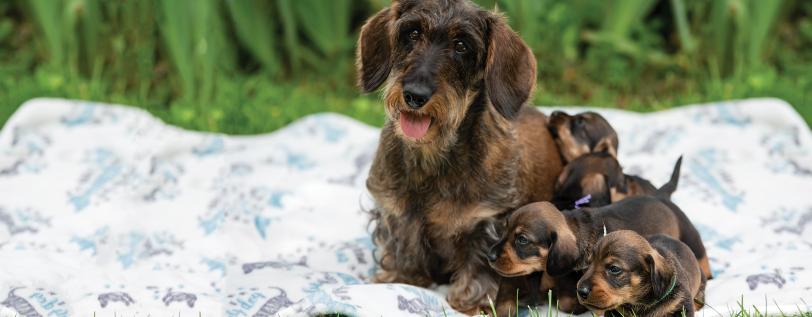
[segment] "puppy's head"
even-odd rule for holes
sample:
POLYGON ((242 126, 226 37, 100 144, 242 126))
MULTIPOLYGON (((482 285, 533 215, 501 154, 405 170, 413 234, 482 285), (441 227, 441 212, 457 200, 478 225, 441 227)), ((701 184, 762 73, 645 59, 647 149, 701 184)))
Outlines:
POLYGON ((565 166, 556 182, 553 201, 559 208, 573 208, 573 203, 584 196, 591 195, 590 202, 584 206, 593 207, 598 207, 610 204, 621 193, 627 192, 626 178, 618 161, 612 156, 606 153, 590 153, 577 158, 565 166))
POLYGON ((587 270, 577 284, 578 299, 583 305, 595 310, 609 310, 625 304, 637 305, 645 303, 651 303, 667 292, 675 273, 672 266, 668 264, 664 257, 651 246, 646 239, 633 231, 623 230, 610 233, 599 240, 594 251, 592 262, 587 270))
POLYGON ((371 92, 384 85, 385 107, 388 120, 397 135, 411 146, 442 148, 456 140, 457 132, 469 110, 481 111, 488 106, 503 118, 510 119, 517 117, 520 109, 530 96, 536 80, 536 63, 533 54, 516 33, 509 28, 501 16, 481 9, 467 0, 395 0, 392 4, 375 15, 362 27, 357 50, 357 65, 359 76, 359 84, 364 92, 371 92), (471 109, 472 104, 482 105, 471 109))
POLYGON ((518 208, 508 219, 504 233, 498 242, 492 246, 488 254, 489 265, 502 276, 521 276, 540 271, 545 271, 552 275, 559 275, 567 272, 572 269, 579 256, 575 235, 568 225, 563 214, 549 202, 537 202, 518 208))
POLYGON ((582 155, 588 153, 605 152, 616 158, 618 144, 618 138, 616 132, 608 122, 600 115, 594 112, 585 112, 572 116, 560 111, 556 111, 551 114, 548 126, 557 143, 565 161, 569 162, 582 155))

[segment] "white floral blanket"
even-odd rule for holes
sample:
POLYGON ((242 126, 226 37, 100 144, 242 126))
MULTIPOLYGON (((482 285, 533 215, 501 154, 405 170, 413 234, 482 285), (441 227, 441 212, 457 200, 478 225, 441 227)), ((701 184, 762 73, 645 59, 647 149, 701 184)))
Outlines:
MULTIPOLYGON (((362 316, 454 316, 440 292, 403 285, 376 285, 366 282, 374 269, 366 214, 361 210, 372 206, 363 186, 378 137, 378 130, 336 114, 320 114, 307 117, 268 135, 241 137, 186 131, 167 125, 139 109, 79 101, 38 99, 25 103, 0 132, 0 316, 170 316, 283 316, 334 313, 362 316)), ((812 141, 810 130, 788 104, 775 99, 757 99, 686 107, 650 114, 601 110, 620 133, 620 158, 628 173, 642 175, 657 184, 666 181, 677 156, 685 154, 682 178, 674 198, 696 224, 705 241, 716 278, 708 283, 706 316, 726 315, 743 301, 746 308, 775 313, 812 309, 812 141)))

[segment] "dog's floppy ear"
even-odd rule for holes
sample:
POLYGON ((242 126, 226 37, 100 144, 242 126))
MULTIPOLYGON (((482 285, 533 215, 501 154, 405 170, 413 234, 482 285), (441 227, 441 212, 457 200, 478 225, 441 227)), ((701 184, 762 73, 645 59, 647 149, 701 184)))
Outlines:
POLYGON ((521 108, 531 95, 536 82, 536 60, 531 51, 517 34, 512 31, 501 16, 489 13, 489 37, 485 71, 485 85, 489 99, 499 113, 509 120, 517 117, 521 108))
POLYGON ((665 296, 671 286, 675 273, 672 267, 668 266, 664 257, 652 250, 652 254, 645 255, 645 261, 649 269, 651 285, 653 293, 652 294, 658 298, 665 296))
POLYGON ((568 228, 561 231, 563 232, 554 231, 550 233, 551 245, 547 257, 546 268, 547 272, 552 276, 564 274, 574 269, 579 258, 579 254, 575 238, 571 231, 568 228))
POLYGON ((391 8, 385 8, 367 21, 361 30, 357 46, 357 58, 356 65, 359 76, 359 85, 364 92, 367 93, 374 91, 382 85, 388 77, 392 67, 392 45, 389 34, 389 25, 391 8))
POLYGON ((592 150, 593 153, 597 153, 604 152, 617 159, 617 150, 610 137, 605 137, 599 140, 592 150))

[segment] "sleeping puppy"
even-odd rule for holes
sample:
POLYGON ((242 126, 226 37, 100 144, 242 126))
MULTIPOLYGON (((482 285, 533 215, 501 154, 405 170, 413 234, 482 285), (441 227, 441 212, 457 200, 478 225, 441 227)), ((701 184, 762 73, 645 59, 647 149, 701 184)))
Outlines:
POLYGON ((647 316, 652 317, 671 316, 691 316, 704 305, 705 278, 697 264, 697 260, 689 247, 683 243, 664 235, 655 235, 645 238, 629 229, 610 233, 600 239, 595 247, 591 264, 577 284, 578 300, 584 305, 597 312, 609 310, 604 316, 647 316))
MULTIPOLYGON (((575 208, 572 203, 590 194, 590 201, 582 206, 593 207, 601 207, 629 196, 646 195, 655 195, 658 189, 649 181, 637 176, 624 174, 620 165, 616 158, 606 153, 589 153, 575 159, 566 166, 560 175, 556 183, 553 204, 562 209, 575 208)), ((674 191, 678 183, 682 158, 680 156, 675 165, 670 179, 667 184, 670 188, 663 191, 666 197, 670 197, 670 193, 674 191)))
POLYGON ((554 111, 551 115, 549 122, 548 127, 554 139, 558 145, 564 162, 569 162, 582 155, 589 153, 605 152, 614 157, 616 157, 618 146, 618 138, 616 132, 608 122, 600 115, 594 112, 585 112, 572 116, 560 111, 554 111))
MULTIPOLYGON (((592 255, 593 246, 604 231, 633 230, 643 235, 664 234, 680 240, 689 246, 698 260, 704 274, 710 278, 710 269, 704 246, 698 233, 685 214, 665 196, 667 187, 663 186, 656 196, 634 196, 603 207, 561 211, 548 202, 537 202, 519 208, 509 217, 502 237, 490 250, 488 254, 489 265, 502 276, 514 277, 542 271, 553 277, 555 286, 554 292, 564 312, 578 311, 579 305, 571 303, 577 299, 572 279, 577 280, 577 273, 588 266, 592 255)), ((503 303, 511 298, 497 298, 497 304, 509 307, 509 303, 503 303)), ((548 289, 542 289, 544 294, 548 289)))

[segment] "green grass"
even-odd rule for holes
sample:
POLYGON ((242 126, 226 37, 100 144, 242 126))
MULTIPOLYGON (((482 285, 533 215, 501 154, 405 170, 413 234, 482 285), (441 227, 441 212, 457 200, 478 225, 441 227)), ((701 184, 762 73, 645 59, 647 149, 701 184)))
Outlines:
MULTIPOLYGON (((365 19, 387 4, 388 0, 278 0, 274 1, 172 0, 116 1, 91 0, 0 0, 0 125, 25 101, 31 98, 47 96, 126 104, 144 108, 167 122, 189 129, 240 134, 268 133, 308 114, 325 111, 342 113, 376 126, 382 124, 384 116, 379 94, 361 95, 355 87, 354 48, 358 30, 365 19)), ((539 67, 539 83, 534 103, 541 105, 584 105, 650 112, 685 104, 754 97, 778 97, 791 103, 810 124, 812 119, 812 2, 785 0, 717 0, 713 1, 597 0, 475 0, 487 8, 498 7, 535 52, 539 67)))
MULTIPOLYGON (((766 299, 763 306, 753 304, 745 303, 743 297, 737 303, 737 305, 728 309, 728 315, 722 314, 717 308, 707 304, 703 307, 704 316, 733 317, 766 317, 770 316, 791 317, 812 317, 812 312, 802 310, 799 305, 796 311, 792 312, 786 312, 779 309, 779 311, 770 311, 766 299)), ((526 306, 527 316, 532 317, 571 317, 571 314, 563 314, 558 310, 547 309, 546 315, 542 313, 540 309, 528 306, 526 306)), ((490 305, 490 311, 483 311, 479 313, 482 315, 489 315, 495 317, 518 317, 519 313, 512 313, 507 316, 501 316, 497 315, 494 304, 491 300, 490 305)), ((552 291, 548 291, 547 307, 553 306, 552 291)), ((554 306, 558 308, 557 301, 554 306)), ((778 307, 778 302, 773 303, 778 307)), ((448 316, 444 311, 443 316, 448 316)), ((592 317, 597 317, 593 312, 592 317)), ((518 307, 518 297, 516 301, 518 307)), ((685 317, 685 312, 681 315, 685 317)), ((802 298, 802 302, 806 303, 802 298)))
MULTIPOLYGON (((372 125, 382 125, 384 117, 383 107, 379 94, 363 95, 351 90, 326 94, 324 88, 313 82, 297 83, 274 82, 262 76, 248 76, 221 83, 214 98, 203 105, 193 100, 177 100, 169 102, 125 94, 109 93, 106 86, 107 82, 81 78, 70 78, 61 74, 38 69, 34 74, 27 74, 4 79, 0 83, 0 125, 25 101, 37 97, 59 97, 125 104, 144 108, 169 123, 190 129, 238 134, 253 134, 273 131, 305 115, 325 111, 341 113, 372 125)), ((690 92, 675 93, 661 92, 655 87, 635 95, 620 93, 602 85, 594 85, 586 92, 568 92, 566 86, 578 84, 540 81, 534 101, 538 105, 586 105, 600 107, 610 107, 645 112, 662 110, 686 104, 754 97, 778 97, 792 104, 808 123, 812 123, 812 83, 804 83, 802 78, 775 77, 767 75, 755 75, 750 80, 742 82, 730 80, 684 83, 690 92)))

